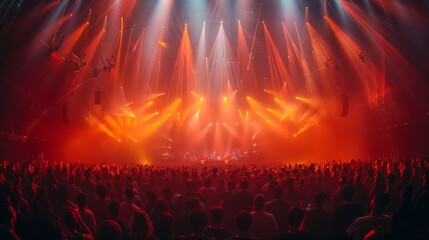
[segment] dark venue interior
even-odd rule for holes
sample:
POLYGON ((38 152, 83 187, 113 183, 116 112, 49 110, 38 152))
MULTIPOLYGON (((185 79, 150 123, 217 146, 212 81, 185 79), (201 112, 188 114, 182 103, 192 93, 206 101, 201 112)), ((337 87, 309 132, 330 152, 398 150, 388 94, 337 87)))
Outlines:
POLYGON ((209 235, 218 239, 311 239, 428 239, 429 119, 429 0, 8 0, 0 2, 0 217, 0 239, 107 239, 119 234, 117 239, 206 239, 209 235), (384 224, 363 230, 359 223, 371 217, 384 224), (284 210, 274 209, 272 200, 290 204, 284 210), (211 235, 218 228, 228 230, 223 237, 211 235), (216 214, 225 215, 221 223, 216 224, 216 214), (349 220, 344 215, 344 208, 351 212, 349 220), (265 228, 254 228, 259 220, 265 228), (411 218, 414 224, 403 228, 411 218), (251 221, 250 230, 246 228, 246 221, 251 221), (96 221, 88 224, 91 214, 96 221))

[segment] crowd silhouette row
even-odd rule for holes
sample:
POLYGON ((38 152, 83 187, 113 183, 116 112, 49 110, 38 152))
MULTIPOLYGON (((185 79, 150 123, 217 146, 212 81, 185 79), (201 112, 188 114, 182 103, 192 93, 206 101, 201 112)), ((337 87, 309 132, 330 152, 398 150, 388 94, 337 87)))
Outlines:
POLYGON ((390 157, 361 161, 286 164, 279 166, 236 166, 232 165, 164 167, 148 165, 125 166, 113 164, 91 165, 87 164, 51 163, 44 161, 0 162, 0 239, 94 239, 98 240, 111 239, 115 240, 164 239, 305 239, 326 240, 367 239, 387 239, 408 240, 429 239, 429 158, 414 157, 400 158, 390 157))

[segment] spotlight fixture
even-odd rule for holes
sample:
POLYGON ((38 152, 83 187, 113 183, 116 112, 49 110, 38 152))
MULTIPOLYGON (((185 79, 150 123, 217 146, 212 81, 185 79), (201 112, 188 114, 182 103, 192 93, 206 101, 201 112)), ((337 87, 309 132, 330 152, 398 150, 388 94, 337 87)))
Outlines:
POLYGON ((47 56, 53 53, 53 52, 57 52, 61 47, 64 41, 65 37, 65 35, 63 35, 58 42, 54 44, 55 45, 49 47, 47 54, 46 52, 46 56, 47 56))

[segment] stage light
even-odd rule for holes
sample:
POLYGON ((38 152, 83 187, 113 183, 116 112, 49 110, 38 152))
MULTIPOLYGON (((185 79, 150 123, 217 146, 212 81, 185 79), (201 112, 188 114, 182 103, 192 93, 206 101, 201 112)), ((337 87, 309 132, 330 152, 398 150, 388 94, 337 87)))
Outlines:
POLYGON ((209 127, 212 127, 212 123, 209 123, 209 127))
POLYGON ((226 123, 223 123, 223 126, 226 126, 226 123))
POLYGON ((202 96, 199 101, 202 102, 204 101, 204 98, 202 96))
POLYGON ((225 95, 223 98, 224 103, 227 103, 227 97, 225 95))
POLYGON ((216 125, 219 126, 219 123, 217 121, 216 125))

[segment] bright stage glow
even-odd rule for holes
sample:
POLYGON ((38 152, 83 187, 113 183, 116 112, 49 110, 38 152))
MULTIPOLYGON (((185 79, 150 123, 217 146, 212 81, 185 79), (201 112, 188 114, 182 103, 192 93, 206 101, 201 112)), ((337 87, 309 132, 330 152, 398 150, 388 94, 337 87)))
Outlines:
POLYGON ((289 149, 300 151, 307 145, 316 152, 333 153, 337 145, 346 146, 350 152, 371 148, 366 135, 392 126, 402 126, 392 121, 412 122, 409 118, 422 119, 416 114, 427 113, 425 75, 425 56, 429 54, 424 41, 428 18, 423 4, 410 4, 399 1, 308 1, 290 0, 268 1, 211 1, 205 0, 115 1, 111 3, 99 1, 66 1, 39 3, 27 3, 36 8, 26 16, 17 15, 17 25, 0 29, 3 46, 16 38, 23 41, 4 51, 7 62, 0 73, 0 78, 16 80, 22 89, 10 91, 29 106, 15 109, 27 110, 32 119, 22 121, 27 134, 38 129, 49 130, 51 120, 63 118, 71 126, 89 126, 95 133, 124 144, 130 142, 149 145, 140 156, 147 161, 149 149, 159 146, 170 146, 174 149, 202 149, 206 152, 213 150, 228 152, 234 148, 265 147, 281 153, 292 140, 298 147, 289 149), (97 104, 93 103, 95 90, 103 92, 97 104), (350 116, 341 118, 342 112, 346 110, 350 116), (258 143, 252 143, 257 134, 258 143), (346 95, 350 102, 342 100, 346 95))

